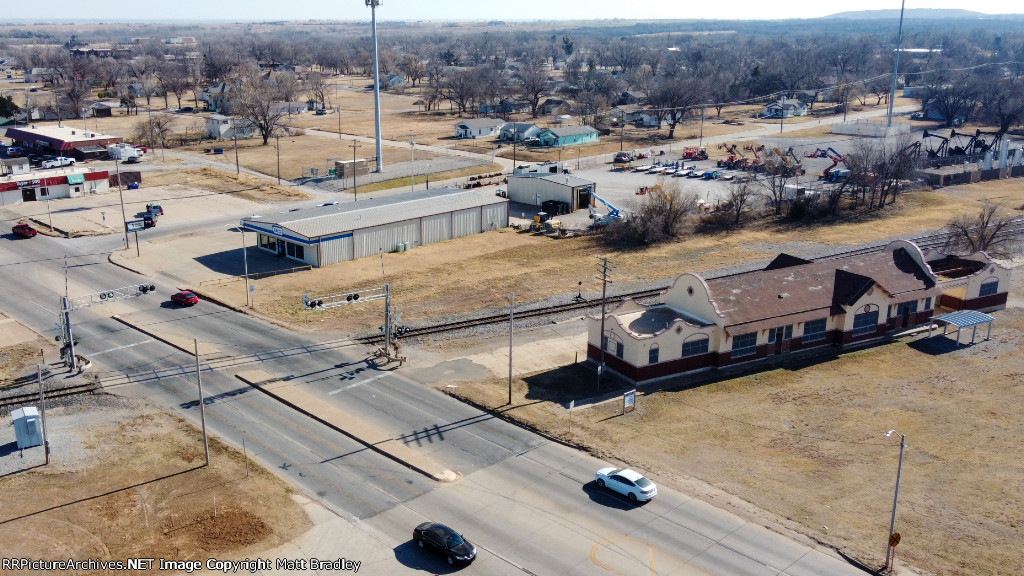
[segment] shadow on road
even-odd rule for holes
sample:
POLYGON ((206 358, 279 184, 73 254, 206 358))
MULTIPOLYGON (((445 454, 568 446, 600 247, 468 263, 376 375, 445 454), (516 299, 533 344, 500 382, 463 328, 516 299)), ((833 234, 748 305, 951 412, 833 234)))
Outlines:
POLYGON ((443 557, 427 549, 420 549, 411 539, 393 548, 395 557, 402 565, 415 570, 419 570, 436 575, 453 573, 460 570, 462 566, 449 566, 443 557))

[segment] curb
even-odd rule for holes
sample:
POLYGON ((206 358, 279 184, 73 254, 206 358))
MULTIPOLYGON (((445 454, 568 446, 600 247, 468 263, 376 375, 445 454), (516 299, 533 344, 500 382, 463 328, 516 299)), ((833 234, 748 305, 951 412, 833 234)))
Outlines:
MULTIPOLYGON (((379 454, 418 473, 438 482, 447 483, 455 481, 458 477, 447 470, 448 474, 435 474, 400 457, 387 450, 380 447, 379 443, 371 442, 360 437, 271 391, 263 387, 281 380, 276 378, 261 382, 255 382, 248 379, 239 374, 235 374, 236 378, 281 403, 346 436, 379 454)), ((393 437, 387 440, 394 441, 393 437)))

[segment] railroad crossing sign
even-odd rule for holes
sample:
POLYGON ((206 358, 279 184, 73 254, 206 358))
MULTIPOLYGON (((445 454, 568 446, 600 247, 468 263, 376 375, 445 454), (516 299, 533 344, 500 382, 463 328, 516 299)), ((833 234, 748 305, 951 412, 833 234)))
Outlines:
POLYGON ((126 222, 126 228, 128 232, 133 232, 145 229, 144 228, 144 220, 133 220, 126 222))
POLYGON ((901 542, 901 537, 900 533, 896 532, 891 535, 889 542, 890 547, 895 547, 901 542))

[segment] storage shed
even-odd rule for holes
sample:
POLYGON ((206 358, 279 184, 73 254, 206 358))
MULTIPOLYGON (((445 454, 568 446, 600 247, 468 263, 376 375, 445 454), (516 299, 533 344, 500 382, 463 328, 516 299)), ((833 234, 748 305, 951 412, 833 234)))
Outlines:
POLYGON ((42 425, 37 408, 33 407, 24 407, 11 411, 12 422, 15 429, 17 447, 20 449, 43 445, 42 425))
POLYGON ((288 212, 279 218, 256 216, 243 219, 240 225, 258 233, 258 249, 307 264, 319 267, 388 252, 403 251, 414 247, 496 229, 508 227, 508 200, 482 190, 458 190, 441 188, 408 193, 338 205, 331 205, 288 212))

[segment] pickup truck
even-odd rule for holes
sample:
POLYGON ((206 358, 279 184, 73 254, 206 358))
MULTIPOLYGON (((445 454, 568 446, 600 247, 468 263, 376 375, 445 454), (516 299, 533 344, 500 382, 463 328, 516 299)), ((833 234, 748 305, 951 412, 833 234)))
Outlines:
POLYGON ((159 216, 164 214, 164 210, 161 204, 155 202, 151 202, 146 205, 146 210, 147 212, 155 214, 159 216))
POLYGON ((57 157, 42 162, 42 168, 54 168, 67 166, 71 166, 75 164, 75 160, 72 158, 61 157, 57 157))

